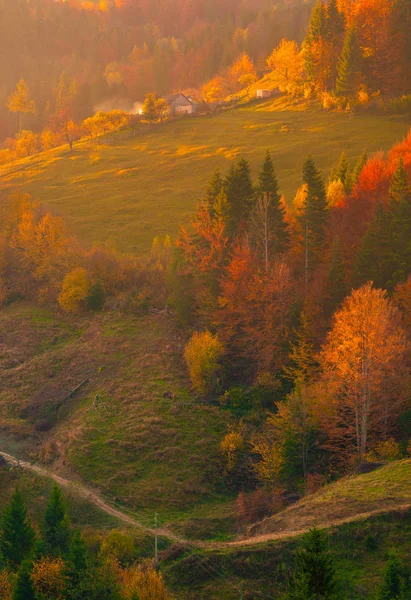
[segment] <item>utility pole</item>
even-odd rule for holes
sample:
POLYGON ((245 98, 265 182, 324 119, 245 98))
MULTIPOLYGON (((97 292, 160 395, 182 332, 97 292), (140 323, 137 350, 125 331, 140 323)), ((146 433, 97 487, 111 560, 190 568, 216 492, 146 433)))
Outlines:
POLYGON ((157 565, 158 559, 158 537, 157 533, 158 525, 158 514, 156 511, 155 516, 154 522, 155 536, 155 562, 157 565))

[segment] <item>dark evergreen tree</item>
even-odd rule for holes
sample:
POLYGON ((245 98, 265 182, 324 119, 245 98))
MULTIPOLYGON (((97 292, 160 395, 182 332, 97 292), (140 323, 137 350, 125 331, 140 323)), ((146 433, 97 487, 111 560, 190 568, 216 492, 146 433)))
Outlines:
POLYGON ((337 589, 336 569, 329 548, 327 534, 323 531, 318 529, 314 529, 303 536, 302 543, 296 554, 295 561, 295 570, 290 585, 289 600, 329 600, 335 597, 337 589))
POLYGON ((61 555, 65 554, 69 550, 70 536, 70 526, 65 504, 60 488, 55 483, 53 490, 46 508, 44 519, 44 539, 46 546, 52 554, 61 555))
POLYGON ((378 600, 403 600, 404 585, 403 570, 402 566, 397 556, 393 555, 390 559, 384 573, 384 579, 379 591, 378 600))
POLYGON ((358 90, 361 79, 361 74, 362 56, 355 27, 350 27, 347 31, 342 50, 338 63, 337 74, 337 78, 335 88, 335 93, 339 96, 349 98, 353 98, 358 90))
POLYGON ((88 569, 90 568, 89 559, 86 546, 79 532, 76 532, 73 537, 71 542, 67 560, 65 574, 68 600, 75 600, 80 599, 79 591, 84 587, 83 581, 88 578, 88 569))
POLYGON ((91 288, 86 301, 88 310, 98 311, 102 309, 104 304, 105 298, 104 289, 100 281, 97 281, 91 288))
POLYGON ((328 212, 324 182, 311 157, 306 160, 303 169, 303 180, 307 187, 307 191, 299 217, 301 225, 304 240, 305 260, 305 276, 307 284, 309 274, 320 260, 325 238, 325 228, 328 212))
MULTIPOLYGON (((331 53, 333 58, 339 56, 343 42, 345 27, 345 23, 344 14, 338 10, 337 4, 336 0, 330 0, 327 7, 327 23, 328 37, 331 48, 331 53)), ((331 68, 329 85, 330 89, 333 89, 335 85, 337 74, 337 60, 331 60, 330 68, 331 68)))
POLYGON ((28 519, 27 512, 21 493, 16 489, 9 504, 6 508, 3 517, 1 525, 0 544, 0 551, 6 561, 13 570, 17 569, 26 558, 29 557, 33 549, 35 540, 35 534, 28 519))
POLYGON ((391 234, 391 217, 388 212, 380 202, 376 210, 375 216, 363 238, 357 258, 355 270, 354 285, 361 285, 369 281, 373 281, 377 287, 386 287, 391 275, 391 267, 386 261, 392 239, 391 234))
POLYGON ((350 164, 344 151, 340 157, 338 165, 332 175, 332 180, 340 180, 344 187, 345 192, 347 193, 350 191, 352 178, 351 177, 351 173, 350 164))
POLYGON ((31 578, 31 563, 25 561, 21 566, 18 572, 14 590, 13 595, 13 600, 36 600, 36 596, 34 591, 33 584, 31 578))
POLYGON ((225 180, 225 189, 228 201, 231 207, 231 216, 234 227, 243 220, 247 219, 253 206, 254 200, 254 192, 249 163, 246 159, 241 158, 236 165, 232 165, 225 180))
POLYGON ((351 179, 351 184, 352 186, 356 184, 358 180, 360 174, 367 161, 368 157, 366 152, 363 152, 361 156, 359 158, 353 170, 352 176, 351 179))
POLYGON ((321 39, 326 38, 328 34, 327 25, 327 14, 325 6, 323 2, 319 0, 315 5, 312 11, 307 35, 304 43, 305 51, 305 70, 309 81, 315 83, 317 76, 317 72, 316 63, 313 56, 312 49, 313 44, 317 42, 321 39))
POLYGON ((214 172, 206 190, 205 201, 209 210, 212 215, 213 213, 213 209, 218 197, 223 189, 224 182, 221 176, 220 170, 217 168, 214 172))
POLYGON ((330 265, 328 270, 325 291, 325 311, 328 317, 332 316, 335 310, 341 303, 344 299, 347 293, 346 276, 341 252, 339 239, 337 238, 334 242, 332 252, 330 265))
POLYGON ((389 194, 391 200, 399 203, 404 201, 411 202, 411 189, 409 181, 407 172, 404 166, 403 158, 401 157, 399 160, 398 166, 392 177, 391 181, 389 194))
POLYGON ((290 242, 290 235, 285 216, 285 211, 282 204, 275 172, 271 157, 268 151, 266 157, 259 175, 257 193, 260 197, 264 197, 267 201, 267 226, 269 234, 269 238, 270 254, 283 253, 288 249, 290 242))
POLYGON ((222 220, 225 225, 225 231, 228 235, 232 233, 232 226, 231 215, 232 213, 230 204, 228 201, 227 194, 224 188, 222 188, 216 198, 213 207, 213 213, 215 217, 222 220))

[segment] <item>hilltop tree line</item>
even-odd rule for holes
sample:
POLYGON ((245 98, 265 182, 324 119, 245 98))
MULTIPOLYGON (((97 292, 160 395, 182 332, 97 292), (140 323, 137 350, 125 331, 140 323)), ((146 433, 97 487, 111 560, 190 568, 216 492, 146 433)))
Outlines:
POLYGON ((41 523, 33 524, 29 516, 22 493, 16 489, 2 515, 0 523, 0 596, 2 600, 119 600, 172 600, 172 596, 167 591, 161 574, 157 572, 152 560, 138 561, 138 550, 131 535, 114 530, 99 544, 87 544, 82 534, 71 526, 63 496, 59 487, 55 485, 50 495, 41 523))
POLYGON ((298 0, 285 4, 280 2, 243 0, 240 4, 232 1, 201 0, 194 3, 188 0, 162 0, 154 5, 150 2, 130 0, 93 2, 54 2, 47 0, 0 0, 0 47, 0 140, 12 136, 21 129, 20 116, 10 118, 7 107, 11 92, 22 78, 31 90, 33 104, 24 121, 24 129, 36 131, 49 128, 53 120, 60 118, 68 95, 72 99, 71 120, 77 123, 94 114, 99 107, 130 108, 137 101, 142 102, 147 93, 167 94, 177 90, 197 89, 221 70, 234 63, 246 51, 256 64, 263 64, 264 58, 284 35, 301 42, 308 21, 310 6, 298 0))

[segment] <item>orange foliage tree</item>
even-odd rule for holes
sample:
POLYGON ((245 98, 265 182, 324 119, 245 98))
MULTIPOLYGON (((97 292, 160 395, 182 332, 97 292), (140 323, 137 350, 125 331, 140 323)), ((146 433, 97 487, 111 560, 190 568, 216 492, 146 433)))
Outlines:
POLYGON ((386 435, 393 421, 398 415, 404 405, 405 398, 400 376, 407 344, 398 309, 388 297, 385 291, 373 288, 371 282, 352 293, 344 302, 341 308, 335 313, 333 325, 322 351, 321 358, 324 379, 327 383, 329 393, 324 395, 329 406, 323 414, 323 418, 327 415, 325 426, 331 441, 353 447, 359 459, 363 459, 367 453, 370 435, 380 432, 386 435))

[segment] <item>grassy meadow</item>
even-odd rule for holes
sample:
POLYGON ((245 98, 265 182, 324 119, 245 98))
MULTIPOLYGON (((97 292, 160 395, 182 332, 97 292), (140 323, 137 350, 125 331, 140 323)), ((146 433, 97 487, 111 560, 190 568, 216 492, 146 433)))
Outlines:
POLYGON ((247 104, 214 116, 181 119, 157 126, 147 127, 135 136, 128 133, 115 136, 106 143, 84 141, 76 145, 72 156, 65 147, 34 156, 10 167, 16 172, 7 175, 8 167, 0 168, 0 184, 5 191, 19 189, 30 192, 40 203, 64 217, 70 230, 88 243, 95 241, 110 243, 121 251, 147 252, 155 235, 176 235, 180 222, 187 222, 204 190, 215 167, 225 172, 233 160, 243 155, 250 161, 255 177, 268 149, 272 152, 281 189, 287 201, 291 202, 301 182, 302 162, 311 153, 326 178, 344 149, 352 162, 365 150, 370 154, 381 149, 386 150, 405 135, 410 124, 407 116, 386 117, 369 115, 353 116, 349 114, 309 109, 297 101, 293 104, 281 97, 247 104))

